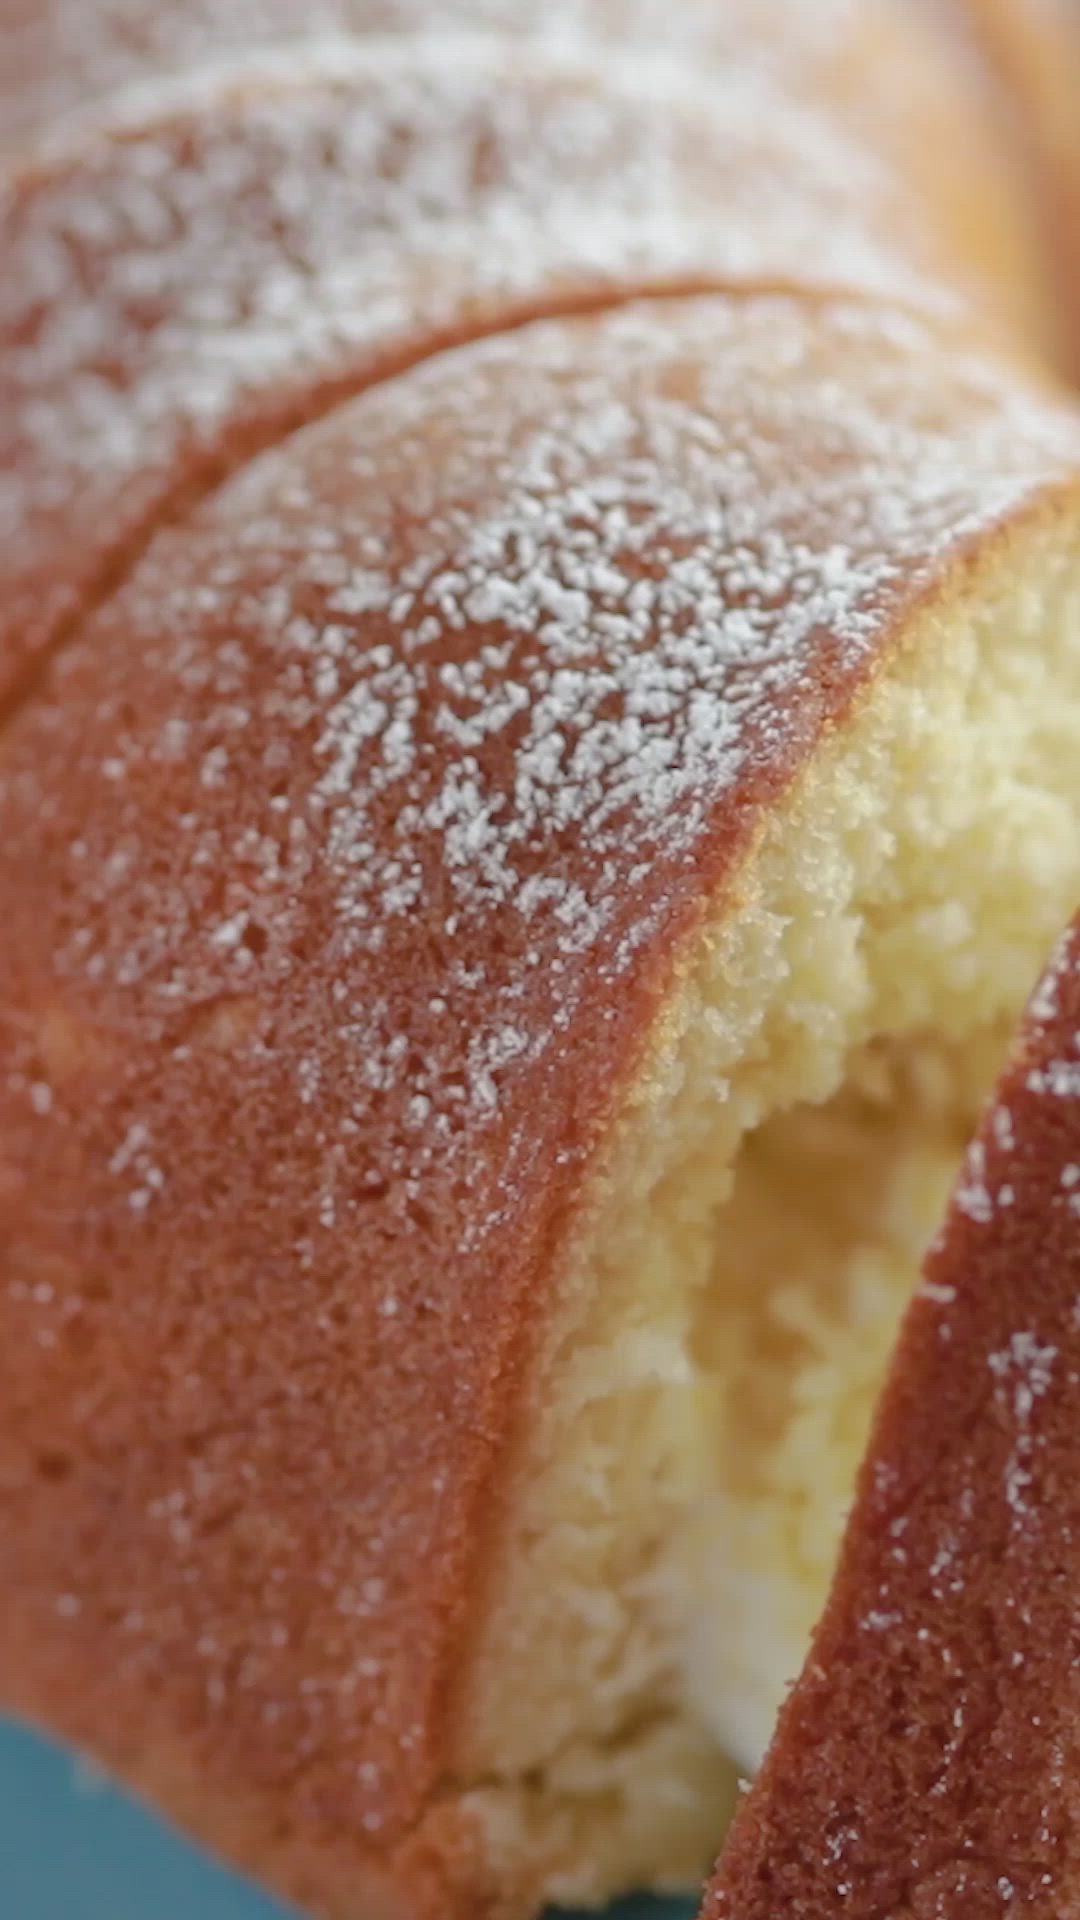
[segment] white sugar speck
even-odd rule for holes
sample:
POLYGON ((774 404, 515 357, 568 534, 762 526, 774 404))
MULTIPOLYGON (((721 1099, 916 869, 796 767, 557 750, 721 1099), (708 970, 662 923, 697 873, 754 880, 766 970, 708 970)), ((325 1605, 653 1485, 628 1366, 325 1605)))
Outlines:
POLYGON ((1018 1519, 1030 1512, 1029 1490, 1032 1480, 1031 1464, 1035 1448, 1032 1418, 1037 1402, 1049 1392, 1058 1351, 1052 1344, 1041 1344, 1032 1332, 1021 1331, 1013 1334, 1006 1348, 989 1355, 988 1364, 996 1382, 995 1399, 1010 1413, 1015 1429, 1014 1445, 1006 1468, 1005 1485, 1007 1503, 1018 1519))

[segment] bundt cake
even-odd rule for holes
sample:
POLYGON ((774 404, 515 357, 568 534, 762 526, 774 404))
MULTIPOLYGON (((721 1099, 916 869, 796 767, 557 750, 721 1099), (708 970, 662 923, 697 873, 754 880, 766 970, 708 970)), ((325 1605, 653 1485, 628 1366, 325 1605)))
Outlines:
POLYGON ((1065 361, 1074 381, 1080 378, 1080 52, 1080 5, 1077 0, 952 0, 956 25, 967 35, 997 100, 995 114, 1005 144, 1026 175, 1031 202, 1054 276, 1060 312, 1066 317, 1065 361))
POLYGON ((650 0, 557 6, 535 31, 507 6, 341 5, 304 14, 263 0, 247 9, 0 0, 0 97, 11 104, 0 163, 0 907, 0 1487, 4 1548, 0 1699, 90 1753, 222 1854, 332 1920, 509 1920, 638 1886, 694 1887, 718 1847, 739 1768, 757 1765, 826 1593, 876 1396, 920 1262, 1032 981, 1080 893, 1080 416, 1048 362, 1069 340, 1055 251, 1035 216, 1042 174, 1000 137, 1001 87, 942 10, 831 0, 781 39, 774 5, 671 6, 666 57, 649 50, 650 0), (936 192, 943 143, 971 123, 936 192))
POLYGON ((1058 1920, 1077 1911, 1076 1819, 1080 1788, 1075 1677, 1080 1659, 1076 1599, 1080 1507, 1075 1460, 1080 1391, 1080 923, 1075 923, 1033 999, 1025 1027, 965 1159, 946 1227, 932 1246, 875 1421, 832 1597, 762 1773, 737 1820, 706 1913, 708 1920, 827 1920, 831 1917, 991 1920, 1020 1914, 1058 1920))

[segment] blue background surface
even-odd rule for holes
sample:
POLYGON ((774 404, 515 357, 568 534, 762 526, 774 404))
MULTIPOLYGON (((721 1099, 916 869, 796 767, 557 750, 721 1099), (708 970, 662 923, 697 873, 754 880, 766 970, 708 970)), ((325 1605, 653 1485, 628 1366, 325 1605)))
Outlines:
MULTIPOLYGON (((19 1729, 0 1724, 0 1913, 4 1920, 290 1920, 283 1909, 210 1864, 141 1809, 86 1777, 67 1756, 19 1729)), ((637 1901, 620 1908, 609 1920, 689 1920, 694 1908, 681 1903, 637 1901)))

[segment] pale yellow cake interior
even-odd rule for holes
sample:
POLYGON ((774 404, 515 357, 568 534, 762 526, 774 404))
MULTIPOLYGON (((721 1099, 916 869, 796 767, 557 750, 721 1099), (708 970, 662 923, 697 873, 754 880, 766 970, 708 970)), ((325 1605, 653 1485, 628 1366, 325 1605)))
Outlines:
POLYGON ((883 1366, 982 1098, 1049 947, 1080 896, 1080 563, 1028 550, 1021 585, 1009 552, 988 566, 977 605, 923 614, 854 723, 827 743, 695 947, 617 1136, 566 1289, 566 1306, 543 1369, 542 1394, 457 1761, 459 1785, 521 1896, 596 1903, 633 1886, 692 1887, 717 1850, 738 1767, 754 1766, 823 1598, 883 1366))

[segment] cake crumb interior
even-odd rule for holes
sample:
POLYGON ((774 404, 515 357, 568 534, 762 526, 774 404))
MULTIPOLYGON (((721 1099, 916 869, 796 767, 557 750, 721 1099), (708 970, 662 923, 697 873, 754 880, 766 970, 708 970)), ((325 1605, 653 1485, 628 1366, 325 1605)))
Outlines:
POLYGON ((709 1599, 708 1613, 698 1615, 691 1636, 691 1665, 702 1705, 722 1745, 750 1772, 768 1744, 786 1677, 796 1677, 829 1582, 878 1391, 915 1275, 945 1212, 957 1168, 1007 1045, 1005 1033, 990 1033, 952 1051, 940 1039, 872 1040, 853 1056, 839 1092, 822 1105, 800 1104, 772 1117, 746 1139, 737 1159, 731 1200, 720 1214, 711 1275, 690 1350, 709 1396, 700 1418, 706 1458, 725 1462, 721 1483, 703 1502, 687 1575, 709 1599))
POLYGON ((1016 568, 1005 545, 962 616, 944 602, 921 615, 849 726, 825 743, 694 944, 656 1044, 624 1111, 567 1273, 563 1308, 539 1370, 537 1405, 456 1762, 456 1779, 497 1860, 515 1861, 521 1903, 599 1904, 631 1888, 692 1888, 717 1852, 739 1769, 754 1767, 823 1601, 874 1402, 897 1325, 1016 1017, 1080 891, 1080 571, 1052 534, 1016 568))

